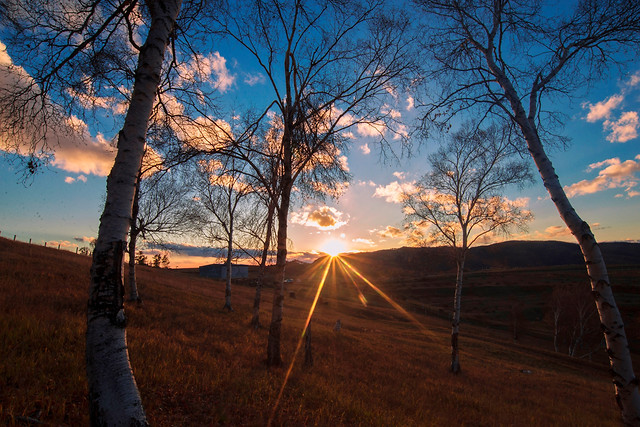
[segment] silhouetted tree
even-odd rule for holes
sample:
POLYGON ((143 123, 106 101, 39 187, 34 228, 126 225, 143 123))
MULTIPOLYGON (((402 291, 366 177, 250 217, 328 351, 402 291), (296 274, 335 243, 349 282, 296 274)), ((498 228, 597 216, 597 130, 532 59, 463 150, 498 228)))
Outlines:
MULTIPOLYGON (((0 134, 14 145, 8 148, 27 157, 28 172, 33 172, 55 145, 56 139, 65 137, 64 129, 77 130, 75 114, 85 117, 84 112, 109 97, 124 100, 128 106, 117 140, 117 151, 114 164, 107 180, 107 194, 93 257, 87 319, 86 354, 91 425, 148 425, 130 365, 126 343, 122 277, 123 257, 137 179, 141 166, 149 120, 164 69, 166 48, 170 42, 175 42, 178 31, 192 30, 196 22, 194 18, 208 3, 193 2, 188 4, 180 26, 176 26, 182 6, 182 0, 118 1, 110 3, 72 0, 68 2, 22 1, 0 2, 0 16, 3 22, 2 37, 8 48, 20 52, 18 66, 3 69, 15 83, 0 87, 0 134)), ((174 58, 166 64, 177 65, 178 58, 174 58)))
POLYGON ((462 111, 472 111, 480 116, 497 115, 517 126, 546 188, 562 219, 578 242, 583 255, 607 345, 617 399, 625 424, 640 424, 640 396, 637 379, 634 373, 623 321, 613 296, 605 262, 589 225, 576 213, 565 192, 547 153, 547 145, 559 137, 551 132, 558 123, 557 97, 571 97, 605 75, 608 69, 622 65, 625 53, 634 52, 626 58, 636 58, 635 52, 640 41, 640 2, 627 0, 581 0, 565 8, 523 0, 485 0, 463 1, 413 0, 423 9, 426 20, 423 34, 425 59, 433 59, 434 69, 430 76, 433 81, 441 84, 441 96, 426 102, 425 124, 447 122, 453 115, 462 111))
POLYGON ((248 7, 245 2, 233 1, 228 14, 222 14, 219 19, 225 33, 255 57, 272 89, 273 97, 260 118, 277 119, 279 135, 272 150, 280 159, 276 196, 277 238, 275 288, 267 351, 267 363, 271 366, 281 364, 280 343, 284 297, 284 282, 287 251, 287 223, 292 191, 302 172, 312 170, 310 162, 338 162, 345 141, 342 132, 360 125, 373 127, 382 138, 388 130, 402 137, 403 131, 385 126, 396 119, 385 101, 393 102, 394 80, 411 73, 408 61, 409 42, 405 39, 408 18, 395 9, 395 20, 389 9, 391 5, 378 2, 347 1, 338 3, 322 0, 313 2, 268 0, 255 0, 248 7))
POLYGON ((452 353, 450 370, 454 373, 460 372, 458 336, 459 332, 464 265, 468 249, 480 239, 491 234, 507 234, 512 227, 523 229, 533 216, 518 201, 514 202, 499 195, 507 185, 522 185, 531 179, 528 164, 522 161, 512 160, 516 154, 511 141, 509 129, 500 129, 494 126, 484 131, 468 124, 464 129, 453 134, 447 144, 428 158, 432 170, 417 184, 414 192, 404 195, 404 209, 411 228, 426 229, 429 233, 425 238, 435 243, 445 244, 454 250, 457 270, 452 320, 451 349, 452 353))
POLYGON ((205 219, 204 234, 209 242, 220 242, 226 245, 225 261, 226 271, 225 303, 223 308, 233 312, 231 302, 232 264, 236 247, 234 242, 237 237, 237 223, 242 221, 241 217, 254 214, 247 209, 247 199, 254 191, 253 187, 243 179, 243 170, 246 165, 245 163, 232 157, 224 158, 225 163, 216 160, 202 161, 199 166, 199 175, 197 185, 199 197, 199 202, 208 218, 205 219))
MULTIPOLYGON (((169 236, 184 236, 194 231, 199 225, 202 219, 194 201, 190 189, 180 174, 173 169, 160 171, 144 179, 138 179, 132 211, 132 218, 129 236, 129 301, 140 301, 135 272, 135 259, 136 247, 139 236, 145 241, 150 241, 158 245, 162 246, 164 239, 169 236)), ((156 165, 145 170, 158 170, 156 165)), ((145 171, 141 170, 140 176, 144 176, 145 171)))

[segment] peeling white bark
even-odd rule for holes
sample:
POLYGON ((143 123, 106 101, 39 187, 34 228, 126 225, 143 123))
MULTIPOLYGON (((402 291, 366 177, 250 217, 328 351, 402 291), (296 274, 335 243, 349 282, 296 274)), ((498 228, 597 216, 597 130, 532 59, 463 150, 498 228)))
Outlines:
MULTIPOLYGON (((611 367, 610 372, 612 376, 617 402, 621 410, 624 422, 629 425, 640 425, 640 394, 638 390, 638 381, 633 370, 632 361, 621 315, 614 298, 604 260, 596 240, 587 223, 576 213, 560 183, 551 161, 547 155, 538 134, 533 115, 531 119, 526 114, 521 101, 511 83, 497 68, 492 62, 488 61, 491 69, 504 91, 514 113, 514 120, 520 128, 528 147, 529 152, 540 174, 544 185, 564 222, 576 239, 582 252, 603 331, 611 367)), ((535 98, 535 92, 530 97, 535 98)))
POLYGON ((86 340, 86 356, 91 424, 97 426, 119 426, 148 425, 129 361, 126 339, 123 303, 123 258, 125 242, 129 228, 136 182, 141 165, 148 122, 159 82, 166 47, 169 41, 181 4, 181 0, 160 0, 146 2, 152 20, 147 39, 140 53, 131 100, 124 124, 118 138, 118 149, 114 165, 107 180, 107 198, 101 219, 91 271, 91 281, 89 295, 86 340))

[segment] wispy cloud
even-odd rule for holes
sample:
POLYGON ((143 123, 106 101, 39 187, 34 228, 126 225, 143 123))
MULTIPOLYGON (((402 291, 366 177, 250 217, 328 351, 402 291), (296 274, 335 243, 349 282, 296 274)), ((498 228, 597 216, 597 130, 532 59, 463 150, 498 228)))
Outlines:
POLYGON ((85 182, 87 181, 87 177, 83 175, 80 175, 76 177, 67 176, 64 181, 69 184, 73 183, 77 181, 85 182))
POLYGON ((246 73, 244 78, 244 82, 250 86, 254 86, 258 84, 263 84, 267 81, 263 73, 258 72, 256 73, 246 73))

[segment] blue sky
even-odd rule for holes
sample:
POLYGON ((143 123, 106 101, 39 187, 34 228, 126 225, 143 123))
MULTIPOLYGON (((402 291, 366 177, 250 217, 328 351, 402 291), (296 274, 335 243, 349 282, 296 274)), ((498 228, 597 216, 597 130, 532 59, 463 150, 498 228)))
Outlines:
MULTIPOLYGON (((638 141, 640 102, 640 64, 626 75, 616 76, 595 86, 585 97, 561 108, 568 118, 563 133, 573 139, 567 150, 555 149, 551 155, 558 174, 578 213, 591 225, 599 241, 639 241, 640 182, 640 148, 638 141)), ((0 231, 2 236, 42 244, 46 241, 73 250, 96 235, 105 192, 106 178, 113 156, 108 144, 116 132, 95 129, 89 122, 83 138, 65 141, 57 148, 54 163, 23 184, 22 171, 4 157, 0 158, 0 231)), ((352 135, 350 152, 345 153, 353 180, 341 198, 337 201, 297 203, 290 214, 291 255, 310 260, 331 241, 345 250, 373 250, 404 246, 405 242, 402 231, 403 215, 397 197, 399 189, 406 189, 426 171, 426 155, 436 142, 428 140, 413 157, 381 162, 376 141, 363 130, 352 135)), ((266 80, 246 57, 229 47, 211 55, 211 73, 223 102, 244 102, 246 92, 255 96, 268 91, 266 80)), ((510 189, 505 195, 511 199, 524 198, 535 216, 528 233, 512 236, 518 239, 547 239, 573 241, 536 175, 534 184, 521 191, 510 189)), ((173 267, 193 266, 210 261, 192 247, 205 244, 197 239, 174 241, 190 249, 182 254, 171 254, 173 267)), ((408 94, 397 94, 396 110, 408 121, 416 115, 408 94)), ((0 65, 14 62, 4 49, 0 49, 0 65)))

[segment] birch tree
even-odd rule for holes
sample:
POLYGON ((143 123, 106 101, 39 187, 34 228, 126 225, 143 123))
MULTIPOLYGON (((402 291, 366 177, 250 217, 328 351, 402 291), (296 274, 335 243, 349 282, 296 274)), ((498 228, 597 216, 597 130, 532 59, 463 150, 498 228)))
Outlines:
POLYGON ((344 141, 339 135, 358 126, 372 126, 382 138, 388 132, 403 138, 403 128, 388 126, 395 120, 392 112, 394 80, 409 74, 408 55, 410 45, 405 38, 409 20, 399 11, 395 20, 386 14, 389 5, 381 1, 370 2, 350 1, 337 3, 323 0, 308 2, 297 1, 257 0, 248 6, 243 2, 231 2, 229 13, 218 18, 225 34, 253 56, 270 86, 273 95, 260 116, 268 119, 275 114, 282 125, 276 149, 280 160, 278 179, 276 280, 267 351, 267 363, 271 366, 281 364, 280 341, 283 315, 285 266, 287 254, 287 224, 293 188, 311 160, 324 157, 339 159, 344 141))
POLYGON ((640 395, 622 319, 613 295, 605 263, 590 226, 575 211, 564 190, 547 152, 549 145, 558 138, 554 125, 560 124, 558 111, 553 109, 559 98, 575 95, 597 78, 603 76, 610 67, 621 65, 625 54, 636 49, 640 40, 640 2, 625 0, 580 0, 560 16, 548 16, 554 8, 543 3, 515 0, 433 1, 428 0, 415 0, 426 18, 424 37, 424 54, 430 56, 436 68, 431 77, 442 86, 441 96, 426 102, 425 125, 434 120, 446 122, 455 113, 468 110, 477 112, 481 115, 494 114, 514 123, 520 131, 544 185, 564 222, 576 239, 583 254, 607 347, 616 396, 625 424, 640 424, 640 395))
POLYGON ((198 184, 200 202, 204 209, 210 216, 211 220, 207 221, 204 230, 205 235, 210 242, 220 242, 226 244, 226 258, 225 262, 226 272, 225 301, 223 308, 233 312, 231 301, 232 263, 237 248, 235 244, 237 237, 237 224, 242 221, 242 216, 252 215, 252 212, 248 211, 247 199, 255 191, 243 178, 243 171, 244 163, 234 158, 227 158, 224 163, 214 160, 202 161, 199 168, 200 175, 198 184))
POLYGON ((456 277, 452 321, 450 370, 456 374, 460 372, 459 349, 458 341, 461 312, 461 301, 464 267, 468 249, 482 238, 497 234, 507 235, 511 228, 523 229, 533 216, 517 201, 510 201, 499 194, 508 185, 522 185, 532 178, 527 164, 521 160, 513 160, 516 154, 509 137, 509 129, 499 129, 495 126, 482 131, 468 124, 468 128, 454 133, 447 144, 429 157, 431 171, 416 185, 415 192, 404 194, 404 209, 410 227, 427 230, 429 235, 424 237, 432 242, 450 246, 454 251, 456 263, 456 277))
POLYGON ((162 74, 166 48, 175 34, 177 18, 182 6, 181 0, 155 0, 141 4, 136 1, 110 2, 89 1, 51 2, 29 1, 7 1, 0 3, 0 13, 3 19, 2 36, 9 49, 19 49, 22 62, 2 70, 12 75, 16 84, 3 86, 0 101, 3 116, 1 132, 4 139, 12 141, 14 152, 29 158, 28 167, 31 172, 55 145, 59 128, 72 128, 79 121, 72 114, 85 111, 85 102, 114 101, 108 96, 120 94, 122 86, 127 94, 127 108, 117 140, 116 159, 107 180, 106 202, 101 218, 91 271, 87 319, 86 354, 91 425, 148 425, 129 361, 126 339, 123 303, 123 257, 137 178, 141 167, 148 123, 162 74), (119 73, 128 69, 135 70, 133 74, 119 73))
POLYGON ((193 232, 200 224, 202 219, 194 201, 192 193, 181 177, 178 171, 172 169, 171 171, 161 171, 152 176, 142 179, 142 169, 138 179, 134 196, 128 245, 129 261, 129 301, 141 301, 136 281, 135 257, 138 237, 161 246, 167 236, 186 235, 193 232))

